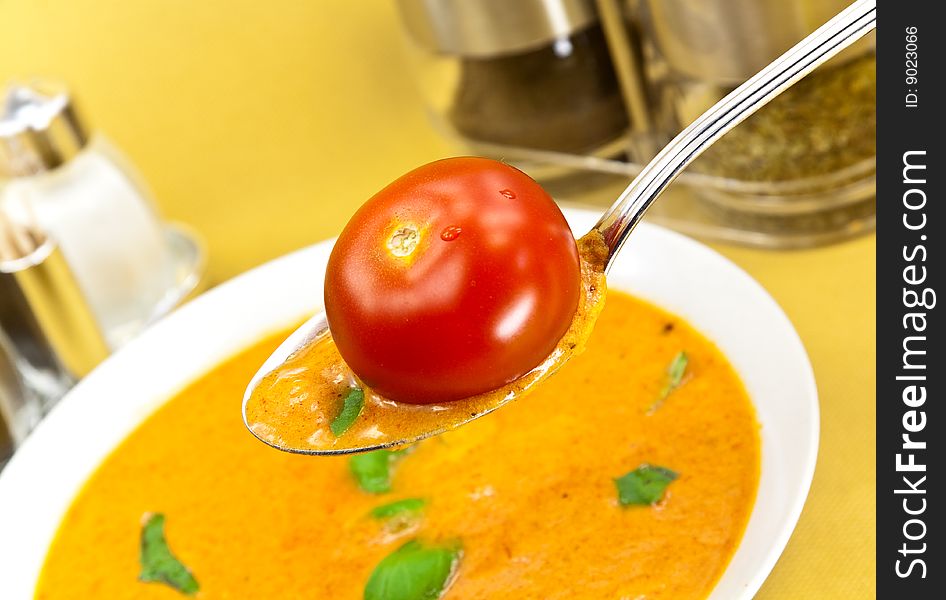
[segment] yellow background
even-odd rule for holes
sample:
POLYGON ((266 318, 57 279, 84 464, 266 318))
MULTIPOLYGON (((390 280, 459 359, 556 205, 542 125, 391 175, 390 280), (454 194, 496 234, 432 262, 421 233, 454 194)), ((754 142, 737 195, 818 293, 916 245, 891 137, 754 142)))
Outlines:
MULTIPOLYGON (((418 164, 458 152, 431 130, 407 69, 397 18, 391 0, 249 1, 245 0, 0 0, 0 82, 37 75, 65 80, 75 88, 88 119, 121 147, 147 179, 166 218, 192 224, 210 244, 209 279, 215 283, 285 252, 336 234, 359 203, 396 176, 418 164)), ((874 487, 875 315, 874 238, 870 236, 824 249, 779 253, 715 245, 717 249, 745 268, 774 295, 796 326, 812 358, 821 396, 822 428, 820 457, 809 501, 787 549, 758 596, 767 599, 874 597, 874 487)))

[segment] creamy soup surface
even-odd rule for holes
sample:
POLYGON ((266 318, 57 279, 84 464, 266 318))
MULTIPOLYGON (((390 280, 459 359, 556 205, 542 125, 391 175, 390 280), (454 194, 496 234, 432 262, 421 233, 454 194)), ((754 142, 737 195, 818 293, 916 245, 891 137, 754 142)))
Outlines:
POLYGON ((139 582, 139 542, 144 514, 165 514, 165 535, 172 552, 194 573, 202 599, 362 598, 366 582, 378 563, 411 538, 426 543, 459 542, 463 556, 445 599, 616 599, 705 598, 727 565, 745 529, 757 489, 760 457, 759 427, 745 389, 721 352, 682 320, 619 292, 612 292, 587 349, 531 395, 469 425, 420 443, 392 466, 391 491, 376 495, 359 488, 346 457, 309 457, 282 453, 257 441, 241 423, 240 403, 247 381, 288 331, 269 337, 212 370, 158 410, 104 461, 69 508, 49 553, 35 596, 40 599, 178 599, 187 597, 166 584, 139 582), (678 474, 655 505, 621 506, 613 480, 645 464, 666 467, 678 474), (409 519, 387 521, 371 516, 374 508, 405 498, 423 498, 424 508, 409 519), (689 358, 679 386, 658 403, 668 381, 667 368, 681 351, 689 358))

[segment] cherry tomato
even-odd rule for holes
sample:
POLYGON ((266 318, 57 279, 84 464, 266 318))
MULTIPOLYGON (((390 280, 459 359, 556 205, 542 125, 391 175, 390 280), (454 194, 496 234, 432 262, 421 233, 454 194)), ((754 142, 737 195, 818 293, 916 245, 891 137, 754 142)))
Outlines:
POLYGON ((325 281, 325 304, 329 325, 340 354, 355 373, 379 394, 393 400, 422 404, 452 401, 495 389, 522 376, 545 359, 568 328, 576 310, 581 286, 576 242, 559 208, 537 182, 514 167, 485 158, 464 157, 440 160, 415 169, 384 188, 361 207, 342 232, 330 256, 325 281))

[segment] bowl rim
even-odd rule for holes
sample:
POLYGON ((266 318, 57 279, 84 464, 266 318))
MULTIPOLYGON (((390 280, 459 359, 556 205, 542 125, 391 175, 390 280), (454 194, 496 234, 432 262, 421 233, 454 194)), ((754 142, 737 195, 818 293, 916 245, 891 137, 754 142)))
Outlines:
MULTIPOLYGON (((33 432, 0 473, 0 562, 15 576, 0 582, 0 591, 10 592, 10 598, 32 598, 46 554, 63 516, 82 485, 118 443, 174 394, 217 364, 268 333, 287 327, 318 307, 321 296, 321 277, 303 284, 286 281, 286 274, 297 272, 299 265, 314 265, 323 270, 334 240, 329 240, 295 251, 248 271, 208 291, 155 324, 108 359, 74 388, 33 432), (142 380, 152 388, 123 404, 115 395, 142 380), (110 418, 97 423, 89 416, 97 405, 111 409, 110 418), (316 294, 285 294, 285 286, 311 288, 316 294), (195 341, 179 351, 169 352, 187 337, 195 341), (234 317, 241 317, 241 326, 232 327, 234 317)), ((820 428, 817 390, 813 372, 799 336, 775 300, 741 268, 705 245, 662 227, 644 223, 639 226, 609 274, 609 285, 636 295, 682 317, 723 350, 746 385, 762 426, 762 470, 758 494, 746 529, 726 569, 710 595, 711 600, 753 597, 776 563, 797 524, 813 478, 817 454, 820 428), (675 291, 681 274, 696 278, 683 284, 713 286, 710 275, 724 279, 715 293, 740 292, 731 298, 749 303, 742 308, 759 313, 773 336, 761 350, 785 360, 784 378, 797 396, 797 420, 786 419, 799 429, 786 438, 796 442, 787 456, 784 442, 768 439, 783 426, 777 422, 765 422, 751 385, 751 373, 739 369, 717 335, 681 308, 684 292, 675 291), (664 257, 681 267, 658 285, 665 293, 635 289, 635 277, 654 277, 664 257), (789 461, 793 475, 787 482, 766 466, 770 460, 789 461), (658 251, 654 261, 634 260, 635 247, 644 255, 658 251), (750 534, 764 529, 764 538, 747 547, 750 534), (773 513, 778 525, 766 522, 773 513), (684 266, 673 260, 696 262, 684 266), (759 506, 764 500, 776 508, 759 506), (681 305, 671 299, 681 295, 681 305)), ((597 212, 566 207, 563 211, 576 232, 585 232, 597 220, 597 212)))

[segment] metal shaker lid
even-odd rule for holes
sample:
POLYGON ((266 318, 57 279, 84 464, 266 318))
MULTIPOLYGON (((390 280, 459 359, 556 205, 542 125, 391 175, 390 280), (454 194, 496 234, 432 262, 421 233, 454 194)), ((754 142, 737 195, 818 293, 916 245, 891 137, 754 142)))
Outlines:
POLYGON ((535 49, 580 30, 597 21, 594 0, 456 0, 397 0, 407 30, 417 42, 435 52, 468 57, 487 57, 535 49))
MULTIPOLYGON (((649 26, 657 46, 663 56, 674 70, 696 80, 724 85, 739 85, 847 6, 850 0, 647 0, 649 26)), ((864 38, 833 60, 842 62, 870 50, 870 42, 864 38)))
POLYGON ((56 168, 66 162, 82 149, 88 141, 88 132, 76 111, 73 100, 64 86, 47 83, 35 83, 30 85, 14 84, 7 88, 0 110, 0 176, 22 176, 56 168))

